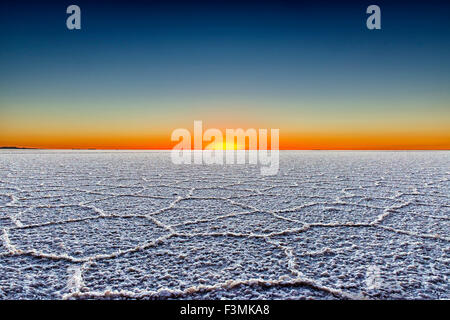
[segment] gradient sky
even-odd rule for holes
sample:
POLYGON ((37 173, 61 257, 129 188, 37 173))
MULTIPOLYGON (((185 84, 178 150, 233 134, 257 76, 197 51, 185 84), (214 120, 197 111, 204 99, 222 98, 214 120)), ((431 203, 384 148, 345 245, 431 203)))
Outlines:
POLYGON ((50 148, 101 148, 152 149, 169 148, 175 144, 169 140, 172 130, 182 127, 192 130, 194 120, 202 120, 205 128, 279 128, 281 149, 450 149, 450 3, 446 1, 238 1, 98 1, 94 4, 86 1, 7 1, 0 3, 0 146, 20 146, 50 148), (66 7, 74 3, 81 7, 82 30, 69 31, 66 27, 66 7), (382 30, 369 31, 366 27, 366 7, 375 3, 381 7, 382 30))

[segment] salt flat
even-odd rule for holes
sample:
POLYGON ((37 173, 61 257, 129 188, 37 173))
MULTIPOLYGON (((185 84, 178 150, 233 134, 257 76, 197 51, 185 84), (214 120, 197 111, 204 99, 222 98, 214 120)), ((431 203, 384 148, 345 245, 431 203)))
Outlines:
POLYGON ((169 152, 2 150, 0 157, 0 299, 58 299, 109 298, 178 299, 340 299, 344 298, 395 299, 450 299, 450 195, 450 152, 382 152, 284 151, 280 153, 280 172, 274 176, 262 176, 256 165, 175 165, 171 163, 169 152))

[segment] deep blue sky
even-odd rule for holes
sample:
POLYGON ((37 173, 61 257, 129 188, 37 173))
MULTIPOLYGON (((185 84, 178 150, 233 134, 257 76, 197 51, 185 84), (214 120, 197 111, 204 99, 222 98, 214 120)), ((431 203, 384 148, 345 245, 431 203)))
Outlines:
POLYGON ((429 126, 439 113, 442 119, 449 120, 450 74, 450 3, 446 1, 274 1, 235 2, 231 1, 72 1, 9 1, 2 1, 0 23, 0 113, 13 120, 28 115, 45 118, 48 114, 83 121, 101 114, 116 117, 156 114, 170 126, 170 118, 175 118, 173 126, 183 123, 169 112, 202 117, 205 111, 213 117, 214 111, 239 105, 248 110, 254 108, 261 111, 258 116, 244 115, 249 118, 260 117, 264 124, 278 125, 267 120, 278 114, 281 127, 288 123, 291 131, 296 127, 295 117, 307 119, 321 116, 325 119, 351 115, 381 117, 387 112, 394 117, 425 117, 429 126), (66 30, 66 7, 71 4, 80 5, 82 13, 82 31, 66 30), (371 4, 380 5, 382 13, 382 30, 371 31, 366 28, 366 7, 371 4))

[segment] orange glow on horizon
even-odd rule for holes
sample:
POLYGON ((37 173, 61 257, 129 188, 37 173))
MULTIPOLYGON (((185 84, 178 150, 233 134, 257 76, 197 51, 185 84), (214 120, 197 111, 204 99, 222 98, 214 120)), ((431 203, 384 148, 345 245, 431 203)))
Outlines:
MULTIPOLYGON (((299 134, 295 135, 284 135, 280 133, 279 150, 450 150, 450 134, 446 137, 426 136, 412 136, 368 135, 343 135, 337 136, 317 135, 303 135, 299 134)), ((61 136, 47 137, 21 137, 14 139, 5 139, 0 136, 0 147, 15 147, 45 149, 90 149, 119 150, 170 150, 178 143, 170 141, 170 134, 167 135, 141 137, 122 137, 118 136, 114 137, 65 137, 61 136)), ((217 144, 212 146, 214 150, 239 150, 246 149, 242 146, 235 145, 229 146, 224 141, 222 146, 217 144)), ((208 143, 203 142, 203 148, 205 149, 208 143)), ((270 150, 270 138, 267 144, 270 150)))
MULTIPOLYGON (((178 143, 170 140, 172 131, 178 127, 186 127, 193 137, 192 123, 188 120, 174 127, 164 123, 157 125, 145 125, 140 124, 132 125, 125 123, 120 126, 106 123, 102 126, 74 124, 64 126, 62 122, 50 122, 6 121, 4 117, 0 122, 0 147, 22 147, 48 149, 69 149, 142 150, 170 150, 178 143)), ((279 133, 279 150, 450 150, 450 130, 445 126, 441 124, 433 126, 412 126, 360 127, 352 126, 344 127, 332 126, 328 125, 306 128, 290 126, 281 127, 279 133)), ((230 123, 217 128, 223 133, 223 149, 227 149, 225 136, 226 128, 234 128, 230 123)), ((271 128, 270 122, 253 126, 267 129, 271 128)), ((267 145, 270 150, 270 130, 268 130, 267 145)), ((244 149, 243 146, 232 145, 230 149, 244 149)), ((203 149, 210 143, 203 141, 203 149)), ((214 149, 221 149, 220 145, 214 145, 214 149)), ((203 133, 210 127, 204 126, 203 133)), ((242 125, 244 130, 249 129, 242 125)), ((191 146, 195 146, 192 140, 191 146)))

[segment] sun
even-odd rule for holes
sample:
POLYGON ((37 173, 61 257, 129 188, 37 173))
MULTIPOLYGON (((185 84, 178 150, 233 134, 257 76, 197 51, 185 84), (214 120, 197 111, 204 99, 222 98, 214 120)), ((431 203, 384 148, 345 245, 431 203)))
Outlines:
POLYGON ((239 150, 243 149, 241 146, 236 143, 230 143, 225 142, 221 143, 215 143, 210 147, 208 148, 211 150, 239 150))

